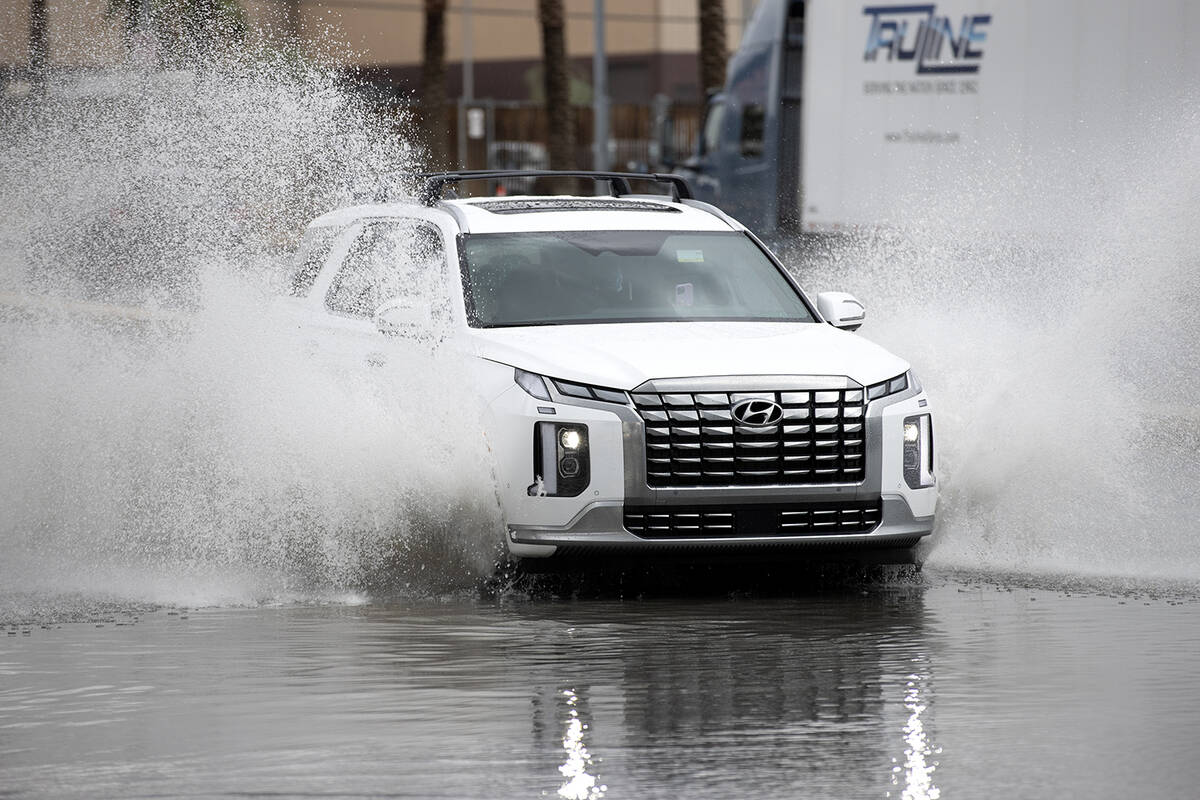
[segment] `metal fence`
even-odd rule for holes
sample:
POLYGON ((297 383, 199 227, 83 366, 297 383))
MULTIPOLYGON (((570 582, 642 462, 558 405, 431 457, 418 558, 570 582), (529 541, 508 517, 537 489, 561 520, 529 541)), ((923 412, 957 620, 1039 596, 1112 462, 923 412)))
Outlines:
MULTIPOLYGON (((461 101, 448 114, 449 152, 459 168, 474 169, 515 168, 526 169, 544 169, 550 167, 546 144, 548 137, 548 119, 543 105, 527 102, 483 100, 468 103, 461 101)), ((671 122, 667 139, 675 154, 692 153, 700 124, 701 108, 694 105, 671 105, 668 110, 648 105, 620 104, 610 106, 609 166, 614 169, 639 171, 663 168, 663 159, 659 149, 658 127, 669 116, 671 122)), ((573 112, 576 168, 594 167, 593 134, 593 113, 590 106, 576 106, 573 112)))

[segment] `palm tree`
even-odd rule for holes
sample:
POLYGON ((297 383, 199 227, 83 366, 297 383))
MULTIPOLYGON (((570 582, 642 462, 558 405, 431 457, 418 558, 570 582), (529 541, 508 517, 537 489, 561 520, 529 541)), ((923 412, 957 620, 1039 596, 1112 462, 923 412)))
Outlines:
POLYGON ((725 18, 723 0, 698 0, 700 62, 699 66, 701 95, 718 90, 724 86, 726 61, 725 18))
POLYGON ((31 0, 30 9, 30 21, 29 44, 30 68, 34 85, 39 87, 44 85, 48 56, 47 48, 48 42, 47 14, 45 0, 31 0))
POLYGON ((445 23, 446 0, 424 0, 424 31, 421 88, 421 122, 429 153, 429 167, 438 168, 447 166, 447 132, 445 128, 446 112, 445 23))
MULTIPOLYGON (((563 0, 539 0, 539 19, 541 30, 543 58, 543 71, 548 129, 548 149, 550 168, 555 169, 574 169, 574 139, 569 92, 569 74, 565 48, 565 20, 563 0)), ((568 186, 554 187, 554 191, 569 191, 568 186)))

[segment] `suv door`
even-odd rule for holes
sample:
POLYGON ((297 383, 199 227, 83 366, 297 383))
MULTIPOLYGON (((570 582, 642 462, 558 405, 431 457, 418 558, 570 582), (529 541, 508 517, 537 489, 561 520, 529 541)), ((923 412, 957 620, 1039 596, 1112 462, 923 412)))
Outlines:
POLYGON ((408 298, 413 304, 429 309, 429 341, 443 338, 450 325, 452 312, 446 273, 447 258, 442 231, 432 221, 406 217, 379 217, 360 220, 348 232, 352 238, 346 248, 334 248, 330 255, 339 259, 336 264, 329 264, 312 289, 313 306, 320 302, 320 312, 313 315, 318 351, 346 366, 381 362, 385 341, 376 329, 373 317, 377 308, 386 301, 399 297, 408 298))

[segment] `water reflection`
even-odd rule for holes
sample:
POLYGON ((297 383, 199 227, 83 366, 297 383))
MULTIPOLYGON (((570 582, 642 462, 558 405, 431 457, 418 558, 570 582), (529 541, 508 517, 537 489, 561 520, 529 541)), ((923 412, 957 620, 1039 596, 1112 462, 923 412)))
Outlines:
POLYGON ((929 694, 941 650, 938 630, 927 621, 922 591, 757 601, 507 602, 492 606, 450 602, 416 606, 197 612, 185 623, 177 617, 150 618, 135 629, 69 631, 21 642, 12 662, 14 693, 0 692, 0 757, 19 761, 0 768, 0 777, 36 789, 36 772, 51 762, 67 782, 83 786, 114 766, 112 742, 120 742, 119 760, 130 759, 128 793, 152 794, 273 792, 291 796, 336 779, 347 793, 471 797, 545 796, 573 800, 613 797, 875 797, 936 798, 929 694), (61 682, 49 672, 74 661, 81 674, 128 675, 146 689, 131 712, 114 719, 102 698, 79 699, 78 720, 107 726, 21 730, 22 742, 5 741, 4 724, 26 724, 36 717, 20 703, 61 682))
POLYGON ((590 726, 581 719, 578 705, 579 697, 574 690, 567 688, 560 693, 566 700, 568 712, 565 722, 566 729, 562 738, 562 745, 566 755, 566 760, 558 769, 566 780, 558 790, 558 795, 566 800, 597 800, 605 795, 608 786, 598 783, 595 775, 589 773, 588 769, 595 766, 584 740, 590 726))
MULTIPOLYGON (((892 783, 894 787, 904 786, 900 796, 904 800, 937 800, 942 795, 933 780, 933 774, 940 763, 932 757, 941 754, 941 748, 932 744, 922 717, 928 708, 925 698, 928 694, 929 673, 916 672, 908 676, 904 696, 904 707, 910 713, 903 728, 904 750, 904 763, 893 767, 892 783)), ((924 658, 913 659, 921 666, 928 668, 924 658)), ((889 791, 886 796, 892 797, 893 793, 889 791)))
POLYGON ((526 628, 542 630, 536 646, 513 651, 507 674, 527 681, 531 698, 533 743, 540 748, 559 745, 552 721, 557 720, 567 758, 555 763, 565 780, 558 793, 563 797, 590 797, 593 786, 635 797, 648 787, 670 785, 690 796, 737 796, 751 775, 755 793, 764 796, 880 796, 899 786, 914 800, 938 798, 930 755, 931 732, 924 694, 932 667, 930 653, 937 651, 936 632, 927 629, 921 592, 883 596, 758 602, 749 606, 716 601, 685 606, 675 603, 532 605, 508 611, 526 628), (607 753, 600 785, 591 751, 607 753), (904 765, 893 775, 900 754, 904 765))

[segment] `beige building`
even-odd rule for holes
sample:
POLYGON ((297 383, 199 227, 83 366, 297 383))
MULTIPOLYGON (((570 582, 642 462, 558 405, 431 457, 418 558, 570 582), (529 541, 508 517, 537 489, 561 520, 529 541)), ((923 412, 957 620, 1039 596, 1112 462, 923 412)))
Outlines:
MULTIPOLYGON (((255 36, 270 38, 289 33, 298 37, 305 52, 356 69, 370 80, 405 93, 419 88, 423 19, 421 0, 242 0, 255 36)), ((604 0, 610 96, 614 102, 646 103, 659 92, 685 103, 699 101, 697 0, 604 0)), ((456 98, 463 95, 465 71, 473 78, 474 97, 507 100, 538 100, 541 96, 540 32, 537 20, 537 0, 450 0, 446 18, 449 97, 456 98)), ((55 68, 88 68, 119 62, 125 55, 123 22, 107 13, 108 0, 45 0, 47 64, 55 68)), ((31 0, 0 0, 0 65, 6 85, 23 81, 30 62, 31 0)), ((574 101, 589 102, 594 31, 593 0, 566 0, 568 54, 572 60, 574 101)), ((727 44, 734 49, 752 0, 727 0, 727 44)))

